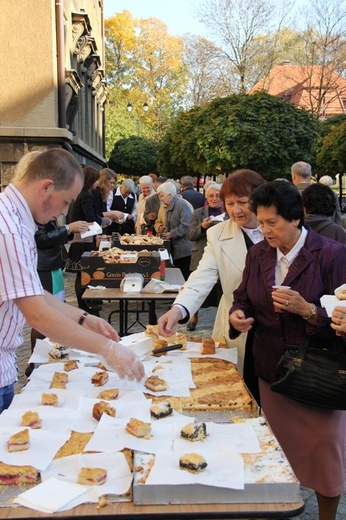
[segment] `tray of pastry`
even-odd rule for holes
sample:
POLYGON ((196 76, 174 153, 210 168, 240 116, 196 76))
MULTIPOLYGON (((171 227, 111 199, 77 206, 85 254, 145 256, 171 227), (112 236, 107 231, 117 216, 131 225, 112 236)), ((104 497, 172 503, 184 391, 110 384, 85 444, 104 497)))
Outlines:
MULTIPOLYGON (((243 460, 243 466, 233 466, 231 470, 239 472, 239 478, 243 479, 243 488, 223 486, 220 479, 220 473, 213 478, 212 470, 223 464, 218 453, 208 457, 209 450, 199 447, 203 443, 191 442, 192 446, 186 448, 186 452, 178 451, 176 457, 167 457, 167 463, 170 471, 166 472, 161 462, 162 473, 159 486, 147 480, 154 466, 157 455, 150 453, 134 452, 134 467, 133 500, 136 505, 163 504, 250 503, 293 503, 299 500, 300 485, 284 453, 264 417, 250 419, 240 420, 252 428, 259 442, 260 451, 249 453, 239 453, 243 460), (191 454, 196 458, 201 458, 204 463, 197 468, 186 469, 196 475, 187 481, 184 468, 180 465, 181 453, 191 454), (209 479, 209 484, 201 483, 199 477, 206 475, 209 479), (179 479, 179 471, 182 475, 179 479)), ((222 457, 227 461, 227 452, 223 450, 222 457)), ((231 442, 228 448, 232 449, 231 442)))

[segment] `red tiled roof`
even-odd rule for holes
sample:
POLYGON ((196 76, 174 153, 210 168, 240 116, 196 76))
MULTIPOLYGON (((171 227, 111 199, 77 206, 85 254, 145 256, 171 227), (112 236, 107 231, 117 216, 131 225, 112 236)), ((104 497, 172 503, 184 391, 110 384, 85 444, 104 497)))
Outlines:
MULTIPOLYGON (((320 79, 323 72, 321 66, 305 66, 286 64, 282 64, 274 67, 270 72, 268 77, 262 79, 252 88, 251 93, 260 90, 265 90, 270 94, 292 101, 297 107, 304 108, 311 110, 311 104, 315 105, 315 100, 320 99, 320 79)), ((326 115, 332 115, 345 113, 343 99, 346 103, 346 80, 331 70, 324 69, 324 85, 329 87, 325 95, 326 115)))

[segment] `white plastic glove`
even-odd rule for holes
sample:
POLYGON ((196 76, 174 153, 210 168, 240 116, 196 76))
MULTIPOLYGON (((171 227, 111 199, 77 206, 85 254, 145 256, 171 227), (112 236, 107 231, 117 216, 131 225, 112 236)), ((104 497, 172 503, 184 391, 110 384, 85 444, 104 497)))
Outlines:
POLYGON ((143 378, 145 374, 144 366, 135 353, 123 345, 110 340, 105 346, 100 349, 99 354, 103 359, 105 363, 104 364, 116 372, 120 378, 127 378, 130 380, 135 380, 139 383, 143 378))

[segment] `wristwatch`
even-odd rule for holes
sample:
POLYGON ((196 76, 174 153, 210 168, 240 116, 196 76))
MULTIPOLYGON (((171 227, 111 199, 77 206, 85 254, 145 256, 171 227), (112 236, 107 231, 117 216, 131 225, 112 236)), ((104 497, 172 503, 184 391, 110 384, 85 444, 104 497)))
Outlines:
POLYGON ((313 304, 311 309, 310 314, 308 317, 302 317, 306 320, 309 320, 313 318, 316 314, 317 313, 317 309, 315 304, 313 304))
POLYGON ((69 236, 70 232, 70 227, 67 225, 65 225, 66 231, 67 229, 67 233, 69 236))

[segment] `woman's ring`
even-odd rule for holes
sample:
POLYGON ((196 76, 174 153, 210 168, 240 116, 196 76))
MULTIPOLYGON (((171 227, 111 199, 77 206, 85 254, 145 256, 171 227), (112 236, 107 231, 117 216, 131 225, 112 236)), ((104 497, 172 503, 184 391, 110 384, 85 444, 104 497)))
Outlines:
POLYGON ((341 321, 344 317, 345 319, 345 314, 341 313, 340 318, 341 321))
POLYGON ((287 299, 285 302, 285 306, 288 307, 289 303, 289 302, 287 299))

